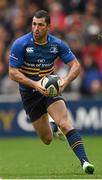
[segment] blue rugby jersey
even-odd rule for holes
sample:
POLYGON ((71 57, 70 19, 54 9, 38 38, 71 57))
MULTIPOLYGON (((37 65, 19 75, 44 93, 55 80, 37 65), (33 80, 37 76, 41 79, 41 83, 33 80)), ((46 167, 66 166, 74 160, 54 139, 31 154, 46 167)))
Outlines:
MULTIPOLYGON (((69 47, 66 43, 55 37, 50 34, 48 34, 48 41, 47 43, 43 45, 39 45, 35 43, 34 42, 33 33, 31 32, 15 40, 11 48, 9 63, 9 66, 16 68, 20 68, 18 69, 26 76, 35 81, 40 79, 44 76, 46 76, 54 73, 54 62, 58 56, 66 64, 75 58, 74 54, 71 51, 69 47)), ((21 91, 28 91, 32 89, 22 84, 18 84, 21 86, 19 86, 21 91)))

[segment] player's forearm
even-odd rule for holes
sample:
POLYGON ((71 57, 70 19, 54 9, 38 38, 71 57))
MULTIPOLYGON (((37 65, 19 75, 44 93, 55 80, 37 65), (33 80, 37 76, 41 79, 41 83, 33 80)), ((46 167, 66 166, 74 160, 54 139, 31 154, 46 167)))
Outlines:
POLYGON ((70 64, 70 69, 66 77, 65 76, 66 85, 69 85, 76 77, 77 79, 77 77, 80 73, 80 65, 78 61, 73 62, 75 63, 70 64))
POLYGON ((13 68, 9 68, 9 77, 13 80, 19 83, 23 84, 32 88, 35 88, 35 84, 36 82, 28 78, 22 73, 17 69, 13 68))

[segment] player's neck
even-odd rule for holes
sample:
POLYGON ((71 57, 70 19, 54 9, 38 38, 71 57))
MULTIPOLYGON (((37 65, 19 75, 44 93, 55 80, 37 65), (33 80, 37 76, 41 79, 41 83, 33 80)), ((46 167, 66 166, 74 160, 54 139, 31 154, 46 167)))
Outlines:
POLYGON ((39 45, 43 45, 47 44, 48 40, 47 36, 41 39, 42 38, 35 39, 34 37, 34 43, 39 45))
POLYGON ((42 45, 48 44, 47 43, 48 41, 47 40, 43 42, 37 41, 35 39, 35 44, 42 45))

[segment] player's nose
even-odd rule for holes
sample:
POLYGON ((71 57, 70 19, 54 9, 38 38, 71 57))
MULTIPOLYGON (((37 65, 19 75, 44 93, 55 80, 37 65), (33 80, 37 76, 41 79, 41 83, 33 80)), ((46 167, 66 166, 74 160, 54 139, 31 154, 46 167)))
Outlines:
POLYGON ((39 25, 36 25, 35 28, 35 30, 39 30, 39 25))

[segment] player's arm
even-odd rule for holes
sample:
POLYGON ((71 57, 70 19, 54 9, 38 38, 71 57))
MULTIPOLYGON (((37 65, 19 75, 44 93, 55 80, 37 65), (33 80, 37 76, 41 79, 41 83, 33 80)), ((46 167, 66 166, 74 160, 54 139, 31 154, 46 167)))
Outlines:
POLYGON ((74 59, 68 63, 67 64, 69 68, 69 70, 67 74, 64 78, 61 78, 60 89, 60 90, 62 93, 66 86, 67 87, 80 73, 80 65, 77 59, 74 59))
POLYGON ((63 42, 61 42, 60 47, 60 51, 59 55, 63 62, 67 65, 69 70, 67 74, 64 78, 61 78, 60 87, 60 92, 64 92, 63 91, 65 88, 67 86, 79 75, 80 71, 80 64, 75 56, 72 52, 67 44, 63 42))
POLYGON ((42 79, 38 81, 35 81, 28 78, 22 73, 20 72, 18 68, 10 67, 9 65, 9 77, 13 80, 19 83, 23 84, 32 88, 40 92, 45 95, 47 95, 46 89, 41 86, 41 83, 42 79))
POLYGON ((13 80, 19 83, 23 84, 32 88, 36 88, 36 82, 28 78, 22 73, 20 72, 18 68, 10 67, 9 65, 9 77, 13 80))

